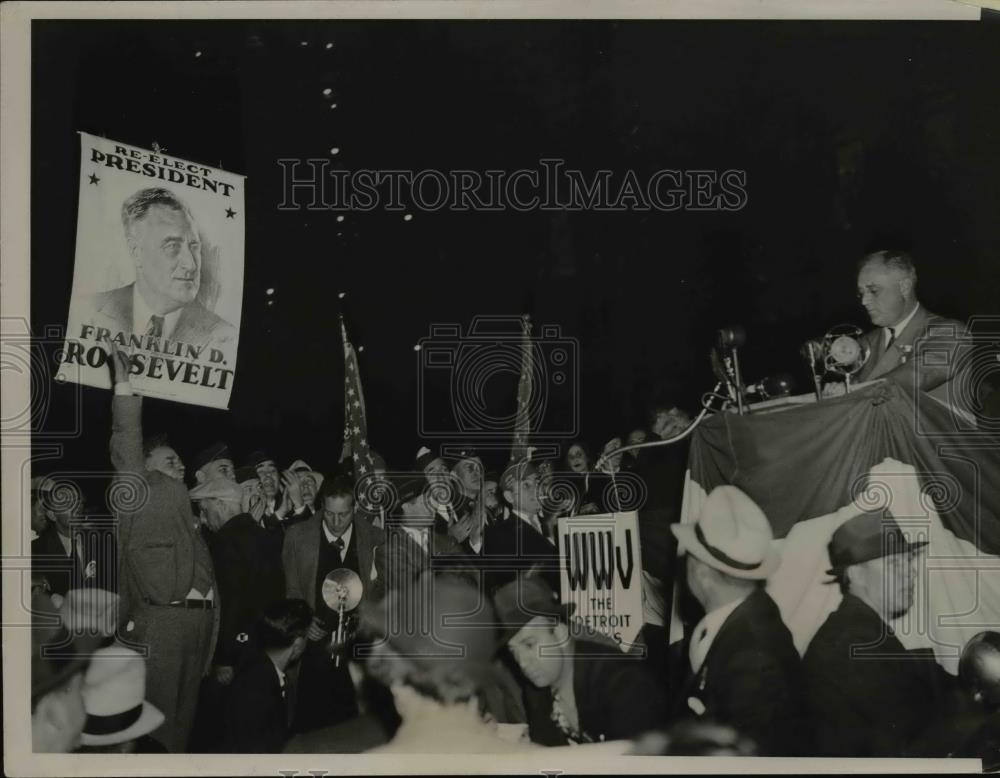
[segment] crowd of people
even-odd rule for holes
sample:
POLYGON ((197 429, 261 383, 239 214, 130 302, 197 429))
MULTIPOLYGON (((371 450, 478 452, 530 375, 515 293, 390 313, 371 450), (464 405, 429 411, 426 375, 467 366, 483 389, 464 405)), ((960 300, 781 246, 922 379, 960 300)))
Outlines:
POLYGON ((768 517, 743 491, 729 485, 712 489, 694 523, 678 523, 686 454, 680 445, 617 452, 624 444, 677 437, 692 419, 673 403, 652 409, 647 428, 610 440, 596 458, 581 440, 566 446, 563 461, 536 458, 529 449, 493 473, 472 448, 444 456, 427 445, 392 470, 375 454, 375 474, 358 478, 349 455, 332 471, 319 472, 300 459, 284 467, 264 450, 238 461, 225 443, 212 443, 190 460, 193 477, 165 437, 143 437, 141 398, 131 391, 128 356, 109 342, 113 392, 110 453, 120 487, 106 523, 88 523, 82 502, 41 477, 32 482, 33 576, 32 732, 35 751, 507 753, 541 747, 630 740, 632 753, 803 756, 970 756, 1000 766, 1000 633, 986 630, 964 648, 958 679, 945 672, 930 654, 904 650, 889 624, 912 607, 921 543, 910 543, 889 512, 860 512, 837 529, 829 543, 830 584, 840 588, 842 600, 801 656, 765 585, 780 563, 768 517), (558 518, 623 510, 615 477, 631 471, 645 485, 639 515, 644 568, 669 602, 675 579, 686 638, 669 646, 663 625, 646 624, 636 651, 624 652, 613 640, 574 621, 572 607, 559 602, 561 560, 555 530, 558 518), (53 656, 41 650, 54 642, 66 649, 53 656))

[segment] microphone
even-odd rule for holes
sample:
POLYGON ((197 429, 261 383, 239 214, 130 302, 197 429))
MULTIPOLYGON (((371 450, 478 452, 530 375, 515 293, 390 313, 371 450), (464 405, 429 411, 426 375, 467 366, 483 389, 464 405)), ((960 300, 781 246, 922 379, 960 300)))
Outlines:
POLYGON ((718 330, 717 335, 717 342, 719 346, 724 349, 734 349, 743 346, 746 341, 746 334, 744 329, 740 325, 735 325, 718 330))
POLYGON ((810 364, 814 364, 821 358, 823 350, 824 342, 822 339, 813 339, 805 342, 801 347, 799 352, 803 359, 810 364))

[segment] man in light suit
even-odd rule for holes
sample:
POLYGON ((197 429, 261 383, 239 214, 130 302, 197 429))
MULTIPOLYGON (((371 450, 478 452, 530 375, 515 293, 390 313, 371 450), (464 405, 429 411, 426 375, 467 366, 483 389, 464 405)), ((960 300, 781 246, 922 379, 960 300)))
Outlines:
POLYGON ((123 641, 148 648, 147 698, 166 715, 164 723, 151 734, 171 752, 186 752, 193 723, 201 679, 207 673, 218 631, 217 587, 211 556, 192 511, 183 473, 175 453, 165 445, 144 449, 141 424, 141 397, 132 394, 128 357, 112 343, 112 380, 114 388, 110 450, 117 483, 111 502, 118 521, 118 590, 120 597, 119 622, 123 641), (123 495, 137 492, 146 498, 131 505, 123 495))
POLYGON ((959 362, 959 340, 965 333, 965 327, 959 322, 933 314, 921 305, 916 296, 917 274, 911 258, 906 252, 881 250, 867 255, 860 262, 857 282, 859 299, 875 328, 862 336, 870 350, 870 357, 855 379, 858 383, 882 378, 927 392, 938 399, 952 405, 948 383, 956 378, 956 368, 959 362), (940 340, 941 349, 949 352, 948 359, 922 361, 915 373, 912 361, 917 355, 915 351, 918 339, 940 340))
POLYGON ((99 328, 106 328, 113 335, 120 333, 161 338, 193 346, 213 347, 230 353, 238 332, 234 326, 209 310, 196 299, 200 288, 202 266, 201 247, 196 221, 187 206, 165 188, 147 188, 132 194, 122 205, 122 219, 129 253, 135 265, 136 283, 84 298, 72 319, 99 328))
POLYGON ((336 630, 339 619, 337 612, 328 606, 322 596, 322 586, 326 575, 337 568, 346 568, 357 573, 363 584, 363 596, 359 611, 369 602, 377 602, 384 592, 384 575, 375 568, 376 551, 384 542, 384 533, 362 517, 356 517, 353 484, 343 477, 324 480, 318 500, 318 513, 306 521, 287 528, 282 551, 287 597, 305 600, 316 613, 307 635, 309 642, 302 660, 296 691, 295 730, 302 731, 335 724, 357 714, 352 683, 344 660, 338 668, 331 657, 331 634, 336 630))

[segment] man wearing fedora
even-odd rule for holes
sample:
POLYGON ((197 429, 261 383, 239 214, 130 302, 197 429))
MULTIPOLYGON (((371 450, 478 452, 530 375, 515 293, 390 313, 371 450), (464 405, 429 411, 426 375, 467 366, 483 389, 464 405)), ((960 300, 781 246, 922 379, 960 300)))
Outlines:
POLYGON ((623 653, 612 640, 592 631, 571 633, 567 618, 572 607, 559 604, 553 591, 541 577, 519 576, 495 591, 494 601, 501 630, 501 640, 516 662, 525 680, 522 685, 530 739, 539 745, 555 746, 631 738, 666 724, 666 707, 662 687, 648 673, 640 657, 623 653))
POLYGON ((844 597, 810 642, 803 661, 807 698, 816 730, 817 756, 896 757, 910 753, 934 720, 950 684, 930 652, 905 650, 889 623, 907 613, 913 605, 919 552, 927 543, 909 541, 889 511, 863 512, 845 521, 834 533, 828 547, 833 581, 839 584, 844 597))
POLYGON ((686 559, 686 580, 689 590, 706 612, 684 646, 685 670, 675 702, 676 715, 694 715, 732 726, 754 740, 761 756, 808 755, 808 729, 804 725, 800 658, 777 606, 763 588, 780 563, 769 521, 762 511, 743 491, 726 484, 711 491, 696 522, 670 526, 686 559))
POLYGON ((213 661, 216 680, 225 685, 231 682, 234 669, 239 660, 240 635, 247 633, 269 604, 284 598, 285 584, 281 557, 267 537, 267 533, 249 514, 242 512, 243 491, 238 484, 226 477, 218 477, 195 486, 189 493, 191 500, 196 502, 209 530, 208 541, 220 595, 220 628, 213 661))

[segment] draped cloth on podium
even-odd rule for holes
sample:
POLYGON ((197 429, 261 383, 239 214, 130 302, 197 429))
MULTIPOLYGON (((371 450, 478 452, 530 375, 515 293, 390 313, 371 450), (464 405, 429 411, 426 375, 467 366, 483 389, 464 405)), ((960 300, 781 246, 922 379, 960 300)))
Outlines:
MULTIPOLYGON (((693 432, 681 522, 695 521, 706 494, 719 484, 734 484, 751 496, 767 514, 782 552, 782 565, 767 586, 802 653, 813 636, 841 599, 837 585, 829 585, 827 545, 836 527, 860 511, 888 507, 910 538, 930 540, 921 566, 914 609, 892 626, 906 648, 932 648, 939 663, 954 674, 963 644, 975 633, 1000 626, 1000 437, 977 429, 939 401, 884 381, 839 398, 772 412, 745 415, 721 413, 707 419, 693 432)), ((675 615, 671 627, 671 639, 679 639, 681 626, 675 615)))

